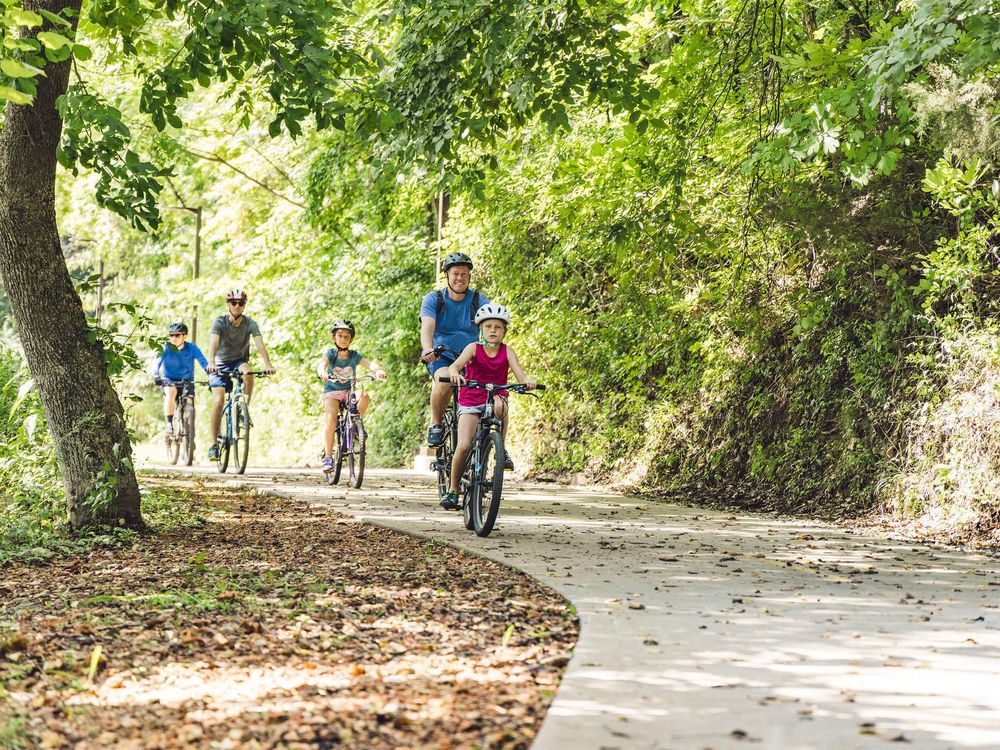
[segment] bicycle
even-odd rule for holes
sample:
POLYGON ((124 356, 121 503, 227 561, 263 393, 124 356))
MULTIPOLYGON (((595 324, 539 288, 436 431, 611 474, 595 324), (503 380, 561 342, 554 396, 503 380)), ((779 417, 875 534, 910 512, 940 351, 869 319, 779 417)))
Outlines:
POLYGON ((362 416, 358 409, 358 399, 355 387, 357 383, 377 379, 373 374, 360 377, 339 380, 339 382, 350 382, 351 388, 347 403, 339 409, 337 426, 335 431, 333 460, 334 470, 326 474, 327 484, 338 485, 345 459, 348 467, 349 485, 354 488, 359 489, 362 483, 365 465, 366 435, 362 416))
MULTIPOLYGON (((233 448, 234 459, 238 474, 242 474, 246 471, 249 448, 250 429, 253 425, 249 412, 243 385, 244 373, 237 371, 216 373, 226 381, 235 381, 230 392, 227 388, 222 416, 226 434, 217 437, 219 450, 218 469, 219 473, 226 473, 229 464, 230 452, 233 448)), ((246 374, 264 378, 268 373, 264 371, 254 371, 246 374)))
MULTIPOLYGON (((481 415, 472 446, 461 475, 459 490, 462 496, 463 519, 467 529, 474 530, 479 537, 486 537, 491 533, 497 519, 503 488, 505 453, 502 430, 503 420, 495 416, 495 395, 499 391, 535 396, 524 384, 497 384, 466 380, 463 387, 481 389, 487 391, 487 402, 481 415)), ((448 378, 442 376, 437 379, 441 382, 451 382, 448 378)), ((535 390, 545 390, 545 385, 535 385, 535 390)))
MULTIPOLYGON (((172 381, 168 380, 160 380, 158 384, 165 386, 173 386, 177 388, 174 430, 165 436, 168 461, 175 466, 180 458, 183 465, 188 466, 192 465, 195 453, 195 398, 194 387, 197 381, 187 380, 172 381)), ((203 381, 196 384, 205 384, 203 381)))
MULTIPOLYGON (((457 403, 458 387, 453 385, 451 402, 442 416, 442 424, 444 431, 442 443, 436 449, 435 459, 433 466, 437 474, 439 500, 443 498, 450 488, 450 477, 451 465, 457 439, 457 403)), ((434 352, 439 356, 444 353, 450 353, 455 360, 460 354, 442 344, 434 348, 434 352)), ((443 382, 451 382, 444 378, 438 378, 443 382)), ((467 524, 466 528, 470 529, 473 527, 467 524)))

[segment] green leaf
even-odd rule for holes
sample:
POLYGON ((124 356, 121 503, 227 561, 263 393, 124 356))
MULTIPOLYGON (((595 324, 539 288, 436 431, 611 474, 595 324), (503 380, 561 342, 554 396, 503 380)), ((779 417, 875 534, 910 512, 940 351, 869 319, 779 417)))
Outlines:
POLYGON ((99 667, 101 659, 103 648, 99 643, 92 649, 87 674, 88 681, 93 682, 99 667))
POLYGON ((55 24, 64 26, 70 28, 71 26, 70 22, 58 15, 47 10, 41 9, 38 11, 44 18, 55 24))
POLYGON ((3 44, 5 48, 20 51, 34 52, 38 50, 39 46, 37 40, 29 38, 27 39, 21 39, 9 37, 3 39, 3 44))
POLYGON ((36 67, 11 59, 3 59, 0 63, 0 70, 6 75, 12 78, 28 78, 44 74, 42 70, 36 67))
POLYGON ((30 95, 7 86, 0 85, 0 99, 14 104, 23 105, 30 105, 34 98, 30 95))
POLYGON ((41 26, 43 22, 43 18, 39 14, 32 11, 20 8, 14 8, 8 11, 8 16, 16 25, 23 26, 30 28, 41 26))
POLYGON ((515 630, 515 623, 510 623, 503 633, 501 644, 505 648, 508 644, 515 630))
POLYGON ((56 50, 72 45, 72 41, 64 35, 55 32, 47 31, 39 32, 37 37, 47 49, 56 50))
POLYGON ((72 49, 73 54, 76 59, 82 62, 89 60, 94 56, 90 48, 84 45, 78 44, 73 44, 72 49))

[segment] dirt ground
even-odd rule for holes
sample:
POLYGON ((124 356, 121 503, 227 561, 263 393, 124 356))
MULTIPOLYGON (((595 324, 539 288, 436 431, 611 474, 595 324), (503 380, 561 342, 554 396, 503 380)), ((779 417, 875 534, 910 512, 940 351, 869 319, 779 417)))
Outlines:
POLYGON ((147 537, 129 549, 105 549, 40 565, 0 567, 0 747, 82 748, 457 747, 526 748, 538 731, 578 636, 576 613, 561 597, 526 576, 487 560, 295 502, 176 479, 152 480, 170 488, 188 487, 205 521, 194 528, 147 537))

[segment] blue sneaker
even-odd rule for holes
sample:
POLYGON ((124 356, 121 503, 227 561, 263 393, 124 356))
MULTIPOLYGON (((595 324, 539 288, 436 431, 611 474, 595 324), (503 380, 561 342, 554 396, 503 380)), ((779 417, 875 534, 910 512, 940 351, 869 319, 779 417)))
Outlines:
POLYGON ((431 447, 438 447, 442 445, 444 441, 444 427, 440 424, 435 424, 430 427, 428 431, 427 444, 431 447))
POLYGON ((211 461, 219 461, 219 448, 217 444, 213 444, 208 451, 208 459, 211 461))
POLYGON ((444 495, 439 504, 444 510, 457 510, 461 507, 458 501, 458 496, 456 492, 450 491, 444 495))

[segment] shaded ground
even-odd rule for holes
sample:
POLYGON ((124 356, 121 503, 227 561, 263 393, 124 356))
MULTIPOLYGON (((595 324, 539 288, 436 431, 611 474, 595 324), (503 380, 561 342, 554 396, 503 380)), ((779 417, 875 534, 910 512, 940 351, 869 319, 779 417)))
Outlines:
POLYGON ((430 542, 346 518, 327 510, 247 491, 210 486, 199 491, 206 521, 199 527, 147 539, 129 550, 103 550, 42 565, 0 567, 0 747, 159 748, 174 747, 526 747, 538 730, 578 634, 572 608, 551 590, 504 566, 430 542))

